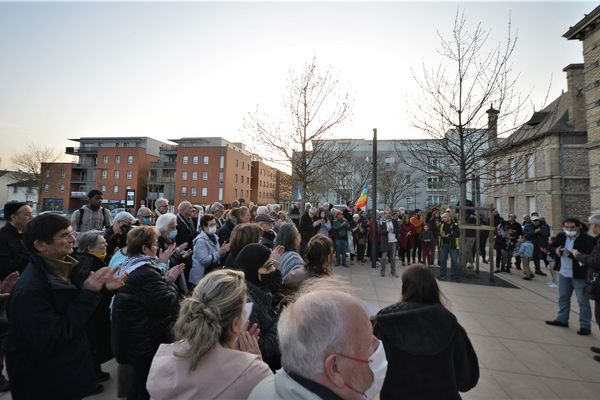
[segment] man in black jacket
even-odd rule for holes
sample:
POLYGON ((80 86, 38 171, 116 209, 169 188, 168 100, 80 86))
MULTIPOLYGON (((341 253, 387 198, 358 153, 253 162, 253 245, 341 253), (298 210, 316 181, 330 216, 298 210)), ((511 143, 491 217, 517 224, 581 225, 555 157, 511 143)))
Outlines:
POLYGON ((583 225, 575 218, 566 218, 563 223, 563 232, 558 234, 550 246, 556 248, 555 255, 555 268, 558 272, 559 304, 559 310, 556 319, 545 323, 550 325, 568 327, 572 292, 575 291, 579 307, 579 313, 580 329, 576 332, 580 335, 591 335, 591 309, 589 301, 584 294, 584 289, 586 282, 587 266, 574 258, 573 251, 589 254, 595 245, 594 240, 582 230, 583 225))
POLYGON ((299 226, 299 231, 301 235, 301 240, 300 255, 304 256, 308 242, 317 232, 319 228, 321 221, 320 219, 315 219, 316 213, 316 209, 311 207, 310 209, 301 216, 299 226))
POLYGON ((85 325, 97 306, 101 289, 116 290, 122 286, 127 276, 117 278, 107 266, 84 278, 75 280, 77 263, 71 256, 75 239, 68 219, 55 214, 45 214, 35 218, 26 227, 24 233, 25 245, 32 255, 32 259, 12 291, 7 308, 9 327, 6 361, 13 399, 78 399, 103 390, 98 384, 85 329, 85 325))
POLYGON ((4 207, 4 211, 7 222, 0 230, 0 280, 4 279, 11 273, 16 271, 22 274, 29 261, 29 255, 23 243, 22 233, 26 225, 32 219, 32 210, 30 206, 23 202, 14 202, 10 203, 6 203, 4 207))

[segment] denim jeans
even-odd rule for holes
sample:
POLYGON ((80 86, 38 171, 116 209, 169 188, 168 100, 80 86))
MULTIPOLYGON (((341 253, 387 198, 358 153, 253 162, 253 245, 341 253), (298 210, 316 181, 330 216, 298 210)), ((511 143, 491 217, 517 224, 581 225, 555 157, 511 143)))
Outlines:
POLYGON ((562 274, 558 273, 559 306, 559 310, 556 319, 557 320, 564 323, 568 323, 570 310, 571 297, 574 290, 579 304, 579 317, 580 327, 582 328, 591 329, 591 308, 589 299, 584 295, 583 291, 585 284, 585 279, 576 279, 564 277, 562 274))
POLYGON ((448 253, 450 253, 451 261, 451 273, 453 278, 459 278, 459 270, 458 263, 459 265, 458 254, 458 250, 450 247, 450 244, 443 244, 439 247, 440 257, 440 276, 445 277, 447 276, 447 265, 448 253))
POLYGON ((339 264, 346 265, 346 254, 348 245, 348 241, 344 239, 345 240, 336 239, 335 241, 336 253, 336 264, 339 264))
POLYGON ((387 251, 382 251, 381 266, 381 276, 384 276, 386 271, 386 263, 388 260, 390 264, 391 274, 396 276, 396 267, 395 263, 396 251, 397 242, 388 243, 387 251))

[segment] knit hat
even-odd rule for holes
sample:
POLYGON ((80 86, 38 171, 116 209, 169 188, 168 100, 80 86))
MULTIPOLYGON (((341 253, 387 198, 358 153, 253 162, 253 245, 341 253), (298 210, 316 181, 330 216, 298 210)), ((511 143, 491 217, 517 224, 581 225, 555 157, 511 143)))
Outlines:
POLYGON ((251 243, 243 247, 235 259, 235 263, 243 270, 246 280, 257 285, 259 284, 258 277, 258 269, 264 265, 267 262, 271 255, 271 250, 263 245, 255 243, 251 243))
POLYGON ((11 215, 17 213, 20 208, 26 205, 29 205, 25 202, 9 202, 4 205, 4 219, 9 220, 11 215))

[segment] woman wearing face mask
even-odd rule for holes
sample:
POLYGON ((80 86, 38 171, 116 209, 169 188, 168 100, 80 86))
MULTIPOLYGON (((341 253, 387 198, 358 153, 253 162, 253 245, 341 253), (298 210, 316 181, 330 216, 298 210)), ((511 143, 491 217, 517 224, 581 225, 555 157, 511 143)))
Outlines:
POLYGON ((147 386, 152 399, 158 400, 185 399, 246 399, 254 387, 263 379, 272 375, 267 365, 262 361, 256 335, 251 334, 246 328, 247 322, 245 312, 247 292, 244 276, 241 272, 230 270, 219 270, 204 277, 195 288, 191 296, 182 302, 178 319, 174 326, 175 343, 161 345, 156 353, 149 373, 147 386))
MULTIPOLYGON (((112 292, 104 292, 94 312, 86 324, 86 330, 95 366, 98 382, 104 382, 110 378, 110 374, 101 370, 101 364, 113 358, 113 354, 111 349, 110 332, 110 313, 109 309, 112 292)), ((84 279, 91 273, 95 272, 106 266, 107 244, 102 231, 96 230, 92 230, 81 234, 78 239, 79 243, 79 252, 75 257, 79 263, 75 271, 79 275, 84 279)))
POLYGON ((382 309, 377 315, 374 325, 374 334, 383 342, 388 362, 387 374, 380 396, 381 400, 392 399, 447 399, 461 399, 459 392, 465 392, 475 387, 479 378, 479 370, 477 356, 465 331, 451 312, 446 309, 442 303, 440 291, 433 273, 426 266, 418 264, 407 268, 402 277, 402 298, 400 302, 382 309))
MULTIPOLYGON (((175 239, 177 235, 177 217, 175 214, 167 213, 159 217, 156 222, 156 228, 158 229, 160 236, 158 240, 158 255, 162 252, 164 252, 172 246, 176 246, 175 239)), ((192 249, 187 249, 187 243, 183 243, 175 248, 167 264, 169 267, 183 263, 192 256, 192 249)), ((177 282, 177 284, 183 294, 187 293, 186 275, 190 271, 186 271, 184 275, 181 276, 177 282)))
POLYGON ((106 228, 104 234, 107 244, 107 262, 108 262, 117 249, 123 248, 126 244, 126 238, 127 234, 131 228, 134 219, 133 215, 128 212, 123 211, 116 214, 110 226, 106 228))
POLYGON ((239 252, 236 262, 243 270, 248 288, 248 301, 254 304, 249 318, 250 324, 257 323, 260 330, 259 346, 264 360, 273 371, 279 369, 281 356, 278 343, 277 332, 277 316, 275 309, 280 298, 281 274, 279 270, 274 267, 271 257, 271 250, 259 244, 248 244, 239 252))
POLYGON ((204 214, 200 220, 200 225, 202 232, 193 240, 193 249, 192 266, 189 277, 190 284, 195 285, 203 278, 205 274, 218 268, 220 258, 228 252, 230 245, 227 243, 220 246, 218 236, 216 235, 217 229, 217 222, 213 214, 204 214))

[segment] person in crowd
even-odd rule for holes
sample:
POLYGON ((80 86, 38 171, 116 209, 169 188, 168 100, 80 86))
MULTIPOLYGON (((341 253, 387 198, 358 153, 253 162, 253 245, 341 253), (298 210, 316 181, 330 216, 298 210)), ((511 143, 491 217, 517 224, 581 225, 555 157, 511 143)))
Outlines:
MULTIPOLYGON (((482 263, 488 264, 487 255, 487 245, 490 233, 487 229, 483 229, 479 231, 479 254, 482 259, 482 263)), ((489 225, 489 218, 485 215, 481 214, 480 217, 480 225, 489 225)))
POLYGON ((256 212, 256 216, 261 215, 267 215, 269 214, 269 210, 268 207, 263 205, 264 206, 258 206, 256 212))
POLYGON ((152 399, 159 400, 186 399, 246 399, 254 387, 262 380, 272 375, 271 369, 262 360, 257 338, 246 329, 245 305, 247 297, 247 290, 243 274, 237 271, 227 270, 220 270, 208 275, 199 282, 191 296, 183 300, 174 329, 175 342, 170 344, 161 344, 153 360, 149 373, 147 387, 152 399))
POLYGON ((301 235, 301 239, 300 254, 303 255, 305 254, 306 247, 310 238, 316 234, 321 224, 321 220, 315 218, 317 210, 311 207, 307 209, 308 211, 301 215, 299 226, 299 230, 301 235))
POLYGON ((439 241, 440 261, 440 272, 438 279, 442 280, 447 278, 447 263, 448 255, 450 255, 451 261, 451 273, 454 280, 459 281, 460 277, 459 275, 458 244, 460 233, 458 226, 452 219, 450 213, 444 213, 442 216, 442 225, 440 225, 439 241))
POLYGON ((350 225, 351 229, 351 233, 353 236, 353 241, 356 247, 356 253, 357 261, 361 263, 365 263, 366 244, 367 236, 367 229, 366 219, 357 213, 352 216, 352 222, 350 225))
POLYGON ((191 249, 193 245, 193 239, 197 236, 196 225, 192 218, 195 209, 189 201, 183 201, 178 205, 177 222, 176 229, 177 233, 175 241, 178 246, 187 243, 187 249, 191 249))
POLYGON ((137 218, 139 225, 146 225, 148 226, 153 225, 154 221, 154 216, 151 209, 147 207, 140 207, 138 210, 137 214, 137 218))
POLYGON ((403 266, 412 264, 411 263, 410 259, 411 255, 411 250, 414 246, 415 234, 414 230, 414 226, 410 223, 408 215, 404 215, 402 218, 402 222, 399 225, 399 230, 398 234, 399 240, 399 258, 403 266))
POLYGON ((223 226, 224 222, 223 217, 224 207, 221 203, 217 202, 213 202, 208 211, 208 213, 211 213, 215 218, 217 225, 217 231, 223 226))
POLYGON ((530 266, 530 262, 533 256, 534 246, 532 242, 533 236, 530 234, 526 234, 515 250, 515 255, 520 257, 523 268, 524 275, 523 280, 532 280, 535 276, 531 271, 530 266))
POLYGON ((250 221, 251 223, 255 222, 255 217, 256 219, 258 209, 259 207, 255 205, 254 206, 250 206, 248 207, 250 215, 250 221))
MULTIPOLYGON (((465 259, 467 269, 473 269, 475 264, 475 248, 477 232, 475 229, 465 229, 465 243, 463 247, 462 245, 461 251, 464 251, 466 255, 465 259)), ((466 225, 477 225, 476 217, 474 213, 467 214, 466 225)))
POLYGON ((87 193, 88 203, 75 211, 71 217, 71 225, 76 233, 82 233, 91 230, 102 230, 112 225, 112 218, 109 210, 101 206, 103 199, 103 195, 101 191, 97 189, 93 189, 87 193))
POLYGON ((270 210, 270 214, 269 214, 273 220, 276 220, 278 217, 278 215, 281 210, 281 208, 279 204, 272 204, 270 210))
POLYGON ((275 243, 277 247, 283 247, 283 253, 281 254, 279 267, 283 280, 290 273, 296 269, 304 267, 304 261, 300 255, 299 252, 301 240, 301 236, 294 223, 286 223, 281 226, 275 243))
MULTIPOLYGON (((551 236, 549 240, 548 251, 547 257, 549 262, 549 266, 548 270, 550 275, 547 284, 548 287, 553 288, 558 288, 557 281, 558 283, 557 273, 554 268, 556 263, 555 262, 555 258, 554 256, 557 248, 552 245, 555 243, 555 236, 551 236)), ((533 238, 532 241, 533 243, 533 238)), ((535 244, 534 247, 535 249, 535 244)))
POLYGON ((430 229, 430 224, 424 224, 423 230, 419 235, 419 240, 421 244, 422 248, 422 253, 423 263, 426 265, 433 265, 432 250, 435 239, 433 233, 430 229))
MULTIPOLYGON (((350 230, 350 226, 348 222, 344 217, 343 212, 338 210, 336 213, 336 217, 332 224, 331 233, 332 238, 335 242, 336 254, 336 266, 348 267, 346 259, 346 254, 348 251, 348 233, 350 230)), ((322 225, 323 223, 319 224, 322 225)))
POLYGON ((375 399, 380 390, 386 375, 387 363, 383 345, 373 335, 371 322, 360 301, 348 294, 337 290, 317 290, 302 295, 282 312, 278 325, 282 368, 272 377, 266 378, 257 385, 249 396, 249 400, 278 399, 296 399, 300 400, 325 399, 353 400, 358 399, 375 399))
POLYGON ((4 369, 6 342, 8 331, 8 326, 9 324, 4 311, 5 309, 6 303, 10 296, 12 289, 18 280, 20 276, 19 272, 13 271, 4 279, 0 283, 0 307, 3 311, 0 315, 0 392, 6 392, 10 390, 10 383, 2 373, 4 369))
POLYGON ((425 219, 421 212, 421 210, 417 209, 409 220, 414 229, 414 242, 411 255, 413 260, 413 264, 417 259, 422 264, 422 247, 420 242, 418 238, 419 234, 423 231, 423 227, 425 223, 425 219))
POLYGON ((479 369, 477 356, 464 328, 459 324, 456 317, 444 307, 441 293, 433 273, 424 265, 417 264, 407 268, 402 277, 401 301, 379 311, 374 322, 374 333, 383 343, 388 362, 387 374, 380 395, 381 400, 394 399, 461 399, 459 392, 465 392, 476 386, 479 378, 479 369))
POLYGON ((275 228, 276 233, 279 233, 279 228, 284 224, 288 223, 292 223, 292 221, 289 217, 285 211, 280 211, 277 213, 277 217, 275 221, 275 228))
POLYGON ((239 207, 244 207, 246 206, 246 202, 244 198, 240 198, 238 199, 239 207))
POLYGON ((118 275, 128 275, 126 283, 114 296, 112 306, 111 339, 116 360, 121 364, 127 364, 132 366, 134 374, 127 400, 150 399, 146 387, 147 379, 152 360, 160 344, 172 342, 171 329, 179 309, 179 292, 175 282, 185 269, 184 263, 172 267, 165 274, 159 264, 168 262, 174 250, 174 246, 157 257, 159 233, 155 227, 141 226, 132 229, 127 236, 127 258, 118 271, 118 275))
POLYGON ((309 242, 306 251, 306 262, 303 268, 296 269, 286 275, 283 281, 287 289, 294 291, 308 279, 332 276, 331 266, 333 261, 334 253, 334 246, 332 240, 328 237, 317 233, 309 242))
POLYGON ((256 216, 255 222, 260 228, 262 232, 260 242, 261 244, 270 249, 274 249, 274 243, 277 236, 273 229, 274 220, 270 216, 269 214, 261 214, 256 216))
POLYGON ((111 225, 104 230, 104 235, 107 245, 107 254, 108 256, 107 263, 116 250, 126 246, 126 239, 128 231, 130 230, 134 221, 133 215, 126 211, 122 211, 115 215, 111 225))
POLYGON ((534 250, 533 259, 536 275, 547 276, 541 269, 540 263, 541 259, 546 257, 547 251, 548 239, 550 236, 550 228, 546 223, 542 222, 537 214, 532 213, 531 219, 531 223, 523 225, 523 234, 533 234, 533 238, 534 250))
POLYGON ((526 214, 522 216, 522 223, 521 225, 523 226, 531 223, 531 219, 530 215, 526 214))
POLYGON ((219 239, 219 244, 222 245, 230 240, 231 233, 236 225, 250 222, 250 213, 246 207, 233 208, 229 213, 227 220, 223 225, 221 229, 219 229, 217 234, 219 239))
MULTIPOLYGON (((588 267, 586 282, 585 293, 588 298, 595 301, 595 309, 594 316, 597 324, 600 328, 600 240, 598 239, 600 234, 600 214, 590 216, 589 221, 589 228, 595 239, 595 245, 590 253, 583 253, 576 249, 572 249, 571 253, 577 262, 582 263, 588 267)), ((596 361, 600 362, 600 347, 592 346, 591 351, 596 353, 593 357, 596 361)))
POLYGON ((302 206, 302 202, 298 201, 296 201, 292 206, 289 212, 289 216, 292 221, 296 226, 297 229, 299 229, 299 225, 301 216, 303 210, 302 206))
POLYGON ((502 257, 501 267, 500 271, 495 272, 500 272, 511 273, 511 262, 514 251, 515 251, 518 240, 516 231, 515 231, 508 220, 500 224, 504 226, 505 233, 502 237, 502 248, 501 259, 502 257))
POLYGON ((223 266, 230 269, 241 270, 241 268, 236 262, 237 256, 242 249, 242 248, 251 243, 260 243, 262 235, 262 230, 257 224, 250 223, 244 224, 236 225, 230 236, 229 249, 223 263, 223 266))
POLYGON ((159 197, 155 202, 155 214, 157 218, 164 214, 165 214, 169 212, 169 200, 163 197, 159 197))
MULTIPOLYGON (((515 213, 509 213, 508 218, 508 222, 510 227, 514 233, 515 238, 519 241, 523 236, 523 226, 515 219, 517 218, 515 213)), ((517 270, 521 270, 521 258, 518 254, 515 258, 515 266, 517 270)))
POLYGON ((321 222, 318 228, 317 234, 320 234, 329 237, 332 226, 331 222, 328 217, 326 212, 324 210, 320 210, 319 213, 319 218, 321 222))
POLYGON ((383 278, 386 273, 386 264, 389 260, 390 265, 391 275, 395 277, 398 277, 396 270, 395 258, 396 254, 397 236, 400 232, 400 226, 397 219, 395 221, 391 216, 389 210, 386 210, 383 215, 379 223, 379 243, 382 254, 381 259, 381 269, 380 274, 383 278))
MULTIPOLYGON (((95 310, 85 326, 92 355, 98 382, 104 382, 110 378, 109 373, 102 371, 101 364, 108 361, 113 358, 110 339, 110 314, 109 307, 113 292, 104 292, 95 310)), ((108 256, 107 251, 108 246, 102 231, 87 231, 79 236, 78 240, 79 244, 78 253, 74 256, 79 263, 78 267, 74 271, 75 273, 82 276, 79 280, 83 279, 91 273, 95 273, 101 269, 107 266, 106 261, 108 256)))
POLYGON ((251 314, 248 316, 250 324, 257 323, 260 333, 259 346, 263 359, 274 372, 280 367, 280 354, 277 335, 277 317, 275 310, 280 299, 281 279, 281 273, 274 266, 271 257, 271 250, 259 244, 249 244, 240 251, 236 261, 242 268, 248 289, 248 301, 253 303, 251 314))
POLYGON ((230 246, 228 242, 220 246, 217 234, 217 223, 215 217, 211 214, 205 214, 200 220, 200 225, 202 232, 194 240, 193 246, 192 267, 189 277, 189 281, 192 285, 196 285, 207 273, 217 269, 220 265, 220 258, 229 251, 230 246))
POLYGON ((502 272, 502 255, 503 249, 505 245, 505 237, 507 234, 508 225, 509 225, 507 221, 503 221, 494 229, 494 240, 495 262, 495 267, 496 265, 495 273, 502 272))
POLYGON ((177 234, 177 215, 170 213, 166 213, 157 218, 156 225, 159 235, 157 244, 158 248, 157 256, 167 251, 171 254, 165 266, 167 270, 172 266, 181 264, 185 264, 185 270, 183 275, 179 277, 176 283, 183 294, 187 294, 187 289, 186 280, 189 280, 189 275, 191 268, 192 247, 188 247, 187 241, 177 246, 176 240, 177 234))
POLYGON ((594 238, 586 234, 585 226, 576 218, 568 218, 563 221, 563 231, 557 234, 552 247, 555 247, 555 268, 558 272, 559 310, 555 319, 545 322, 550 325, 564 327, 568 327, 571 301, 571 297, 574 290, 579 304, 579 318, 580 328, 576 333, 580 335, 591 335, 591 307, 588 299, 584 294, 587 272, 587 265, 576 260, 572 252, 577 249, 577 253, 590 254, 595 244, 594 238))
POLYGON ((92 356, 84 326, 96 309, 103 289, 115 290, 123 286, 126 276, 117 277, 110 269, 105 267, 88 276, 73 273, 78 267, 77 261, 71 257, 75 240, 70 221, 59 215, 50 213, 37 216, 28 223, 23 233, 24 243, 31 255, 30 261, 12 290, 7 306, 9 326, 7 341, 6 360, 12 399, 78 399, 102 391, 102 386, 98 384, 92 356))
POLYGON ((237 200, 235 200, 231 202, 230 207, 231 209, 235 209, 240 207, 239 201, 237 200))
POLYGON ((4 212, 6 223, 0 230, 0 280, 6 279, 11 273, 16 272, 22 274, 29 261, 29 254, 23 242, 23 232, 27 224, 32 218, 32 210, 30 206, 23 202, 9 202, 4 205, 4 212))

